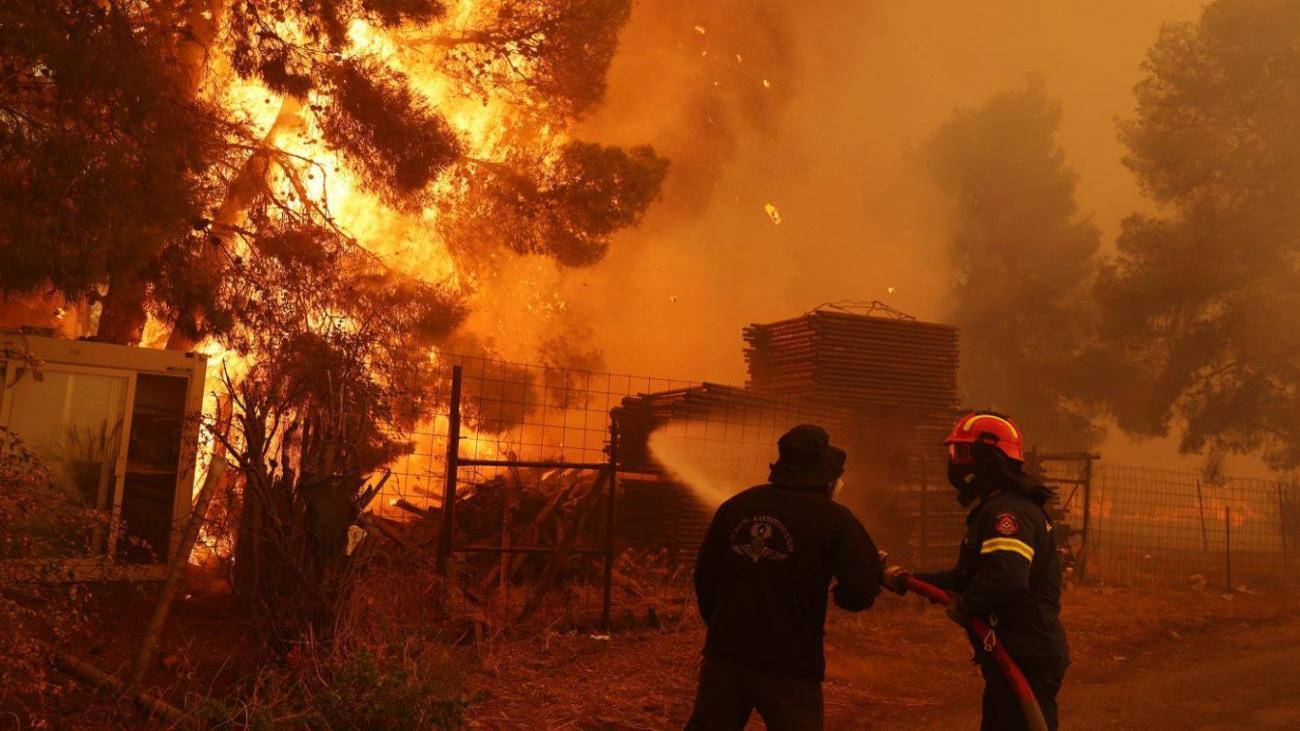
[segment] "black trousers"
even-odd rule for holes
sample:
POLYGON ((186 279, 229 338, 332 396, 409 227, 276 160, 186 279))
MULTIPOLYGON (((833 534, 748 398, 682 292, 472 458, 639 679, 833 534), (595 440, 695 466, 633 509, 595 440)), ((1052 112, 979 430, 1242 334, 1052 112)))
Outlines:
POLYGON ((686 727, 686 731, 742 731, 753 711, 757 710, 770 731, 821 731, 824 727, 824 712, 821 682, 817 680, 774 675, 740 664, 706 657, 702 663, 694 709, 686 727))
MULTIPOLYGON (((1020 731, 1028 728, 1020 702, 996 661, 989 657, 982 657, 980 661, 981 673, 986 681, 982 702, 982 718, 981 731, 1020 731)), ((1033 658, 1016 661, 1034 693, 1049 729, 1055 731, 1058 726, 1058 711, 1056 697, 1064 678, 1069 661, 1054 658, 1038 659, 1033 658)))

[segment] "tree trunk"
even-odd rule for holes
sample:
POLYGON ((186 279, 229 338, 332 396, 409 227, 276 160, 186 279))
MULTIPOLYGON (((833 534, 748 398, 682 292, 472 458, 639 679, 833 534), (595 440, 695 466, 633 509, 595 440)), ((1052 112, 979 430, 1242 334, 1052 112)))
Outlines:
POLYGON ((215 40, 217 30, 225 13, 225 2, 221 0, 209 0, 205 2, 194 2, 190 7, 185 26, 187 31, 177 35, 176 48, 177 61, 186 71, 189 94, 196 97, 201 89, 208 58, 208 48, 215 40))
POLYGON ((237 526, 234 554, 234 569, 232 578, 233 592, 238 605, 251 614, 260 593, 262 568, 262 531, 264 511, 262 496, 259 491, 250 487, 246 478, 242 484, 240 514, 237 526))
MULTIPOLYGON (((209 61, 209 48, 214 43, 228 6, 227 0, 207 0, 191 3, 185 24, 186 32, 179 34, 175 46, 177 60, 186 72, 189 93, 196 96, 201 92, 209 61)), ((239 223, 243 213, 256 195, 259 182, 265 180, 269 156, 259 150, 250 156, 232 182, 213 222, 217 237, 224 237, 227 229, 239 223)), ((270 145, 279 134, 296 122, 301 100, 293 97, 285 97, 278 116, 263 141, 264 145, 270 145)), ((198 342, 174 323, 166 344, 168 350, 191 351, 198 342)), ((214 279, 222 275, 221 259, 215 247, 205 247, 200 264, 214 279)), ((196 312, 186 309, 177 313, 177 322, 195 318, 196 312)))
MULTIPOLYGON (((223 240, 227 238, 231 229, 237 226, 265 183, 271 160, 271 149, 280 135, 293 129, 301 123, 299 115, 302 103, 300 98, 290 95, 284 97, 277 117, 262 140, 261 148, 249 156, 230 185, 212 223, 214 234, 223 240)), ((178 314, 167 342, 167 350, 191 351, 197 342, 189 334, 176 324, 195 317, 195 312, 183 309, 178 314)), ((209 246, 204 248, 199 265, 213 281, 224 275, 220 247, 209 246)))
POLYGON ((97 334, 94 339, 105 342, 127 345, 138 345, 142 337, 146 319, 145 305, 146 297, 146 282, 138 271, 119 271, 110 274, 107 294, 101 301, 102 307, 97 334))

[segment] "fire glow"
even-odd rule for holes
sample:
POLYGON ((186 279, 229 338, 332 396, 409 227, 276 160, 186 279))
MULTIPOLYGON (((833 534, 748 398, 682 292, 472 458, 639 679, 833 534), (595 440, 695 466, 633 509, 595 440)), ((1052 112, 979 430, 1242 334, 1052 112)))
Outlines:
MULTIPOLYGON (((564 146, 571 141, 564 114, 547 114, 545 96, 533 97, 503 89, 481 89, 449 70, 457 41, 472 37, 477 28, 512 11, 510 0, 483 2, 466 1, 449 5, 446 15, 429 23, 382 25, 360 17, 349 20, 344 46, 333 49, 330 64, 354 60, 375 63, 402 76, 420 104, 447 122, 460 148, 458 161, 431 181, 415 206, 392 206, 356 172, 355 163, 328 143, 321 112, 331 103, 329 86, 315 85, 302 96, 275 90, 258 75, 238 72, 229 53, 209 53, 199 93, 208 101, 222 107, 262 145, 283 154, 291 165, 269 165, 265 184, 299 213, 310 208, 325 212, 330 224, 392 271, 460 293, 474 319, 467 325, 477 339, 490 342, 494 356, 528 358, 546 332, 546 320, 565 317, 569 306, 553 285, 563 277, 563 266, 550 256, 475 252, 489 261, 486 266, 459 258, 439 225, 454 207, 474 204, 466 176, 455 171, 457 165, 502 170, 525 158, 546 169, 559 165, 564 146)), ((237 379, 248 370, 250 357, 211 337, 196 346, 212 360, 205 413, 213 414, 228 378, 237 379)), ((464 449, 481 457, 498 457, 500 436, 466 427, 464 449)), ((537 61, 508 43, 497 58, 522 79, 532 78, 537 61)), ((315 41, 290 18, 273 21, 274 33, 310 49, 315 41)), ((160 345, 167 340, 169 324, 150 315, 144 341, 160 345)), ((432 454, 422 454, 405 457, 407 470, 432 473, 432 454)), ((445 434, 440 415, 414 427, 417 434, 445 434)), ((214 225, 238 231, 244 222, 239 211, 225 221, 219 211, 214 225)), ((225 244, 239 256, 248 252, 249 243, 231 235, 225 244)), ((428 354, 434 366, 444 365, 436 349, 428 354)), ((336 319, 348 328, 350 317, 340 312, 336 319)), ((545 41, 543 30, 534 32, 533 41, 545 41)), ((375 505, 392 502, 386 494, 375 505)), ((384 492, 400 488, 395 481, 384 492)))

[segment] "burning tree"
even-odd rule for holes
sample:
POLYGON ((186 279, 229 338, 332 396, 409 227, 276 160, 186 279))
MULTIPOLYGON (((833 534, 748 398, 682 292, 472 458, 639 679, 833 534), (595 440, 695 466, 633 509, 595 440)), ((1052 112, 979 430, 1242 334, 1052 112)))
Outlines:
POLYGON ((366 477, 407 448, 398 435, 419 415, 430 385, 431 353, 458 329, 476 300, 475 282, 502 256, 535 255, 569 268, 599 262, 617 231, 635 225, 660 188, 667 164, 648 147, 619 148, 574 139, 572 125, 598 102, 630 0, 560 0, 556 2, 401 0, 202 0, 0 1, 0 225, 0 293, 50 295, 99 313, 95 338, 189 349, 206 340, 212 351, 227 353, 226 390, 236 409, 230 433, 220 434, 238 468, 244 515, 238 553, 271 561, 252 577, 255 604, 268 609, 329 592, 347 530, 364 504, 366 477))
POLYGON ((1112 377, 1123 387, 1112 390, 1110 400, 1122 426, 1141 433, 1166 434, 1175 424, 1183 429, 1182 448, 1191 451, 1205 447, 1262 452, 1277 467, 1295 467, 1300 461, 1300 340, 1293 323, 1300 306, 1300 223, 1295 194, 1300 188, 1300 142, 1295 121, 1300 114, 1300 5, 1272 0, 1219 0, 1206 8, 1199 22, 1165 26, 1144 64, 1145 78, 1136 86, 1137 115, 1120 127, 1129 166, 1149 196, 1160 204, 1162 215, 1135 214, 1124 222, 1117 258, 1107 267, 1099 287, 1105 340, 1114 344, 1112 377))
POLYGON ((1005 410, 1050 433, 1067 435, 1062 442, 1080 444, 1096 439, 1089 414, 1078 399, 1081 374, 1078 358, 1091 337, 1092 309, 1087 296, 1093 273, 1093 257, 1099 247, 1099 231, 1088 219, 1080 217, 1075 200, 1076 178, 1055 138, 1061 120, 1061 106, 1046 96, 1040 82, 997 95, 975 109, 960 111, 937 131, 927 147, 930 174, 953 208, 955 232, 949 246, 958 271, 952 318, 963 334, 962 388, 970 398, 1005 410))
POLYGON ((210 335, 223 339, 241 324, 229 275, 232 268, 267 255, 263 229, 333 230, 351 247, 377 255, 367 266, 406 281, 408 295, 442 305, 449 330, 459 312, 443 294, 471 287, 460 268, 499 247, 547 255, 570 267, 598 261, 615 231, 635 223, 657 192, 666 164, 647 148, 603 147, 571 139, 570 123, 599 101, 618 30, 628 18, 628 0, 575 0, 538 4, 503 0, 447 4, 433 0, 347 0, 340 2, 213 0, 22 3, 5 0, 0 5, 0 142, 6 162, 0 174, 6 216, 0 224, 0 248, 11 263, 0 276, 4 292, 52 292, 101 307, 97 337, 116 342, 139 343, 151 315, 150 339, 183 349, 210 335), (473 224, 492 224, 479 235, 473 224))

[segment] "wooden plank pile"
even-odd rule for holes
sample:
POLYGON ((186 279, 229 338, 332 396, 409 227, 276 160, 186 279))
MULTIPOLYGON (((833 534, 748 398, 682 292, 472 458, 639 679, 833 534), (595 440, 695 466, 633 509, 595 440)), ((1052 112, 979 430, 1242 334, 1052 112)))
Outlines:
POLYGON ((801 395, 821 401, 834 401, 860 406, 895 407, 907 415, 913 426, 914 453, 943 464, 942 441, 958 412, 957 372, 960 354, 957 328, 898 316, 885 317, 820 308, 796 318, 765 324, 752 324, 744 330, 750 387, 758 393, 801 395))
POLYGON ((894 404, 926 411, 953 408, 957 403, 958 332, 955 327, 897 318, 889 318, 818 309, 797 318, 766 324, 752 324, 744 330, 751 389, 760 393, 810 396, 814 398, 842 400, 854 403, 894 404))
POLYGON ((948 558, 962 532, 962 514, 947 492, 944 471, 946 455, 942 442, 960 412, 957 376, 960 355, 958 330, 952 326, 918 321, 877 305, 865 314, 830 307, 815 310, 798 317, 766 324, 752 324, 744 330, 750 389, 763 394, 799 395, 819 401, 834 401, 860 409, 894 409, 907 433, 899 454, 907 454, 905 475, 893 474, 891 490, 879 509, 897 525, 919 561, 928 562, 932 556, 948 558))
MULTIPOLYGON (((798 317, 767 324, 753 324, 743 330, 750 377, 744 389, 712 383, 628 397, 612 412, 620 430, 620 470, 655 472, 658 468, 648 448, 652 432, 691 443, 709 452, 708 462, 722 462, 742 454, 752 463, 754 455, 774 456, 776 436, 796 423, 821 423, 850 454, 848 480, 852 481, 854 509, 883 533, 880 537, 899 550, 910 543, 914 560, 950 559, 960 535, 963 517, 946 484, 944 438, 958 415, 957 369, 959 358, 958 331, 953 327, 899 316, 855 313, 832 308, 815 310, 798 317)), ((643 503, 636 507, 659 534, 680 536, 684 550, 699 539, 678 517, 690 513, 666 479, 642 487, 659 495, 665 511, 643 503)))

